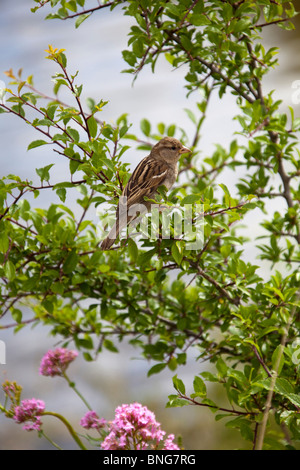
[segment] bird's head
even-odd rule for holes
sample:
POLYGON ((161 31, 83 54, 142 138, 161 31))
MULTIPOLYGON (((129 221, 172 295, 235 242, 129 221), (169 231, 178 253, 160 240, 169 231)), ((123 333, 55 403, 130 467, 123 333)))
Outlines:
POLYGON ((160 157, 167 162, 171 162, 178 161, 180 157, 183 153, 190 153, 191 151, 186 147, 184 147, 180 141, 172 137, 165 137, 159 141, 152 149, 151 154, 154 154, 160 157))

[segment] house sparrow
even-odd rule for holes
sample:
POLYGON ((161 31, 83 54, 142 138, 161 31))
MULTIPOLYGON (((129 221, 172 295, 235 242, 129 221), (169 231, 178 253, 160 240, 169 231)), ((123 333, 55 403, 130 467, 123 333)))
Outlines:
POLYGON ((151 205, 150 201, 145 201, 145 197, 151 199, 155 194, 159 186, 164 185, 168 190, 172 187, 178 176, 178 160, 183 153, 188 153, 191 151, 182 145, 177 139, 170 137, 163 137, 152 149, 149 155, 142 160, 135 169, 122 193, 117 207, 116 216, 116 221, 109 234, 103 241, 101 245, 102 250, 108 250, 113 245, 121 230, 137 217, 136 211, 133 206, 137 207, 140 213, 150 211, 151 205))

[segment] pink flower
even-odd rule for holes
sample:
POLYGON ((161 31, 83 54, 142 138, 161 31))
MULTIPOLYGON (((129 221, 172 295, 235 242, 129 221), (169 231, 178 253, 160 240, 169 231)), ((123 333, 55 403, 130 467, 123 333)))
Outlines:
POLYGON ((45 408, 45 404, 42 400, 38 400, 34 399, 22 400, 21 405, 15 407, 13 419, 18 423, 22 423, 28 421, 30 422, 23 426, 23 429, 30 431, 31 430, 36 430, 41 431, 41 420, 40 415, 44 412, 45 408))
POLYGON ((6 381, 2 384, 2 388, 5 394, 10 398, 12 402, 18 402, 22 389, 22 387, 15 382, 6 381))
MULTIPOLYGON (((110 432, 104 440, 100 447, 106 450, 131 449, 136 450, 157 449, 159 444, 163 440, 166 433, 161 429, 160 424, 156 420, 154 413, 150 411, 147 407, 137 403, 129 404, 124 404, 116 408, 115 413, 115 418, 110 427, 110 432)), ((174 435, 169 435, 165 442, 165 449, 173 448, 178 450, 178 447, 173 443, 174 435)))
POLYGON ((86 429, 100 429, 104 427, 107 421, 103 418, 99 418, 95 411, 88 411, 85 415, 80 421, 80 425, 86 429))
POLYGON ((42 359, 39 371, 41 375, 48 376, 62 376, 65 371, 69 365, 78 355, 77 351, 73 350, 69 350, 65 348, 58 348, 54 350, 50 350, 46 353, 42 359))
POLYGON ((164 446, 162 450, 180 450, 180 449, 173 441, 175 437, 174 434, 169 434, 171 435, 168 435, 164 442, 164 446))

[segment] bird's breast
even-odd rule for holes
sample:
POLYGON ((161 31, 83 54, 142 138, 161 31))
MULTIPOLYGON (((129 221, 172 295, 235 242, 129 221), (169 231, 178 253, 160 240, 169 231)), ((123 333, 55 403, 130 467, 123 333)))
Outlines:
POLYGON ((163 181, 163 185, 167 187, 168 190, 172 187, 176 180, 178 175, 178 169, 176 165, 176 168, 169 171, 168 172, 164 182, 163 181))

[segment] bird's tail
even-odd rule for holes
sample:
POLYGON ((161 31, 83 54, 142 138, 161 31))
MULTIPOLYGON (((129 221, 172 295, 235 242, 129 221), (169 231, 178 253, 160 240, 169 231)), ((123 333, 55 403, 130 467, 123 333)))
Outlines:
POLYGON ((142 218, 145 211, 145 205, 136 204, 136 205, 131 207, 132 213, 130 216, 124 208, 118 206, 116 216, 116 221, 114 225, 106 238, 102 242, 100 248, 105 251, 109 250, 114 243, 123 228, 130 224, 134 227, 139 223, 142 218), (137 210, 141 214, 137 217, 137 210))
POLYGON ((114 243, 119 233, 119 226, 118 219, 117 221, 113 226, 107 237, 102 241, 101 246, 100 246, 103 251, 109 250, 114 243))

